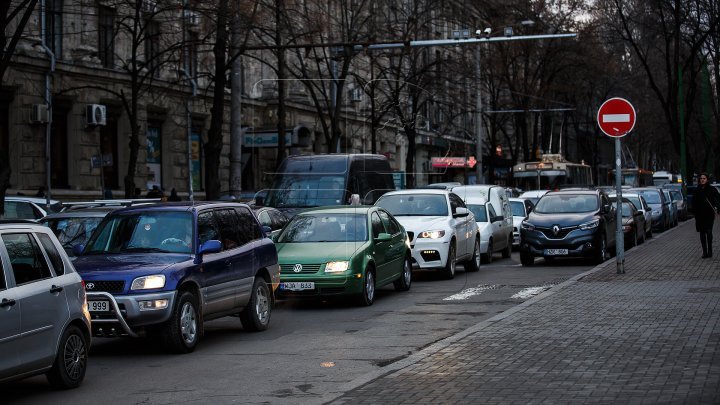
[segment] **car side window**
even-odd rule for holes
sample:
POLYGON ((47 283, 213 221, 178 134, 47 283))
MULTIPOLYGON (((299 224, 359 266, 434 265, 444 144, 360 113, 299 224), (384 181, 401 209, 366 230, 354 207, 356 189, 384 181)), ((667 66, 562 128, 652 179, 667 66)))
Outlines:
POLYGON ((487 202, 489 214, 490 218, 489 217, 489 222, 494 222, 494 220, 497 215, 495 210, 494 209, 492 204, 487 202))
POLYGON ((466 206, 463 200, 457 195, 453 193, 449 193, 449 197, 452 210, 452 213, 455 214, 458 207, 466 208, 466 206))
POLYGON ((389 234, 394 235, 400 232, 400 228, 397 225, 390 217, 385 211, 379 210, 378 209, 379 216, 380 216, 385 228, 388 232, 389 234))
POLYGON ((65 269, 64 264, 62 258, 55 245, 51 239, 47 234, 39 233, 35 235, 37 235, 41 242, 46 253, 49 258, 55 272, 55 275, 58 276, 65 274, 65 269))
POLYGON ((8 253, 16 284, 18 286, 40 280, 47 279, 52 277, 49 267, 40 249, 32 235, 28 233, 23 233, 19 234, 8 234, 1 236, 4 242, 8 253))
POLYGON ((373 238, 377 238, 378 237, 380 233, 384 233, 385 231, 382 221, 377 212, 373 212, 371 216, 371 222, 372 228, 373 238))
POLYGON ((237 218, 239 232, 242 245, 254 240, 262 238, 262 232, 254 215, 250 211, 249 209, 243 207, 235 209, 235 214, 237 218))
POLYGON ((198 234, 199 244, 201 245, 209 240, 219 240, 219 233, 215 224, 214 220, 214 216, 212 211, 206 211, 198 214, 198 234))
POLYGON ((213 211, 219 228, 220 238, 223 246, 223 250, 233 249, 246 243, 246 238, 250 235, 247 235, 240 229, 241 223, 236 212, 232 209, 221 209, 213 211))
POLYGON ((4 266, 2 262, 2 260, 0 260, 0 291, 5 290, 6 288, 6 284, 4 270, 4 266))
POLYGON ((270 227, 274 230, 279 229, 281 229, 287 224, 288 220, 286 216, 282 213, 278 211, 270 211, 270 215, 272 219, 273 226, 270 227))

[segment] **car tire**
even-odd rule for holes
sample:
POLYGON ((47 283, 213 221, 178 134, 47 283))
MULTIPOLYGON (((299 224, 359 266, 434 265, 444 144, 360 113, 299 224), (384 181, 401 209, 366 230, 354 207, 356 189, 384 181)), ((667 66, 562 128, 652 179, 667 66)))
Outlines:
POLYGON ((81 385, 85 375, 87 367, 88 351, 87 338, 80 328, 71 324, 63 333, 60 341, 52 368, 46 373, 46 377, 53 388, 60 389, 69 389, 76 388, 81 385))
POLYGON ((486 254, 482 254, 481 259, 482 259, 482 263, 487 264, 488 264, 492 263, 493 255, 493 242, 491 238, 488 243, 487 253, 486 254))
POLYGON ((456 241, 452 240, 449 247, 447 259, 445 267, 442 270, 442 274, 445 279, 453 279, 455 275, 456 265, 455 261, 456 259, 456 253, 455 242, 456 241))
POLYGON ((606 240, 604 236, 602 236, 600 240, 600 244, 595 255, 595 256, 594 260, 597 265, 604 263, 607 258, 607 247, 606 240))
POLYGON ((508 241, 508 245, 506 247, 502 252, 502 257, 505 258, 509 258, 511 257, 512 249, 512 235, 511 235, 508 241))
POLYGON ((521 248, 520 251, 520 258, 522 266, 528 267, 533 265, 534 263, 534 257, 525 249, 521 248))
POLYGON ((240 320, 242 325, 245 330, 254 332, 266 330, 269 325, 272 309, 272 296, 266 281, 261 277, 256 277, 253 284, 251 296, 247 305, 240 314, 240 320))
POLYGON ((399 278, 393 282, 396 291, 407 291, 410 289, 412 281, 412 266, 411 262, 410 257, 406 257, 403 262, 403 268, 399 278))
POLYGON ((368 267, 365 272, 365 276, 363 278, 363 286, 362 291, 359 297, 358 302, 360 306, 370 306, 373 304, 375 296, 375 276, 374 272, 372 268, 368 267))
POLYGON ((472 272, 479 271, 480 267, 480 244, 479 237, 476 237, 474 242, 473 253, 472 257, 466 262, 464 264, 465 271, 472 272))
POLYGON ((180 291, 178 298, 171 314, 170 318, 161 330, 162 341, 169 350, 176 353, 188 353, 193 351, 197 345, 201 332, 200 318, 198 310, 198 301, 194 294, 187 291, 180 291))

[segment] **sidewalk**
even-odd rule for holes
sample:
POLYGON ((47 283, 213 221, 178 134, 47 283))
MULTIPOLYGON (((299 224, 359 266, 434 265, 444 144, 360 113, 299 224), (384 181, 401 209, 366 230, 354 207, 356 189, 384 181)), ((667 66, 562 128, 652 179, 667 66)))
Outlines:
POLYGON ((699 239, 692 218, 673 230, 660 234, 639 247, 627 252, 624 275, 618 275, 613 259, 518 306, 426 349, 375 374, 358 379, 345 386, 341 396, 328 395, 323 400, 336 404, 543 403, 697 403, 720 404, 720 221, 716 221, 714 258, 702 260, 699 239))

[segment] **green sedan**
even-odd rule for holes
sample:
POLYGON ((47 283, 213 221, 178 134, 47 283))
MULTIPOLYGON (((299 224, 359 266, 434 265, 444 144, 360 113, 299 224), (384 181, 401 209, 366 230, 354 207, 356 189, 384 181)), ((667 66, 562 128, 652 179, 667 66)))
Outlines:
POLYGON ((374 302, 376 288, 393 282, 396 290, 405 291, 410 289, 412 278, 412 268, 409 241, 403 227, 386 211, 379 207, 355 206, 317 208, 305 211, 295 216, 274 239, 278 254, 281 273, 279 295, 288 297, 295 296, 350 296, 356 299, 360 305, 369 306, 374 302))

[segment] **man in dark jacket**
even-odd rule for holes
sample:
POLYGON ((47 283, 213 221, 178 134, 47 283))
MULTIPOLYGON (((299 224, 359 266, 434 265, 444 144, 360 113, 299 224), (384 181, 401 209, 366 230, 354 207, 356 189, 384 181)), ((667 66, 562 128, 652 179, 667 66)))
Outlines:
POLYGON ((696 224, 696 230, 700 233, 701 243, 703 251, 702 258, 712 257, 712 242, 713 238, 712 233, 715 216, 720 213, 720 194, 714 187, 709 185, 709 179, 707 173, 702 173, 699 177, 699 184, 693 195, 693 208, 696 224))

